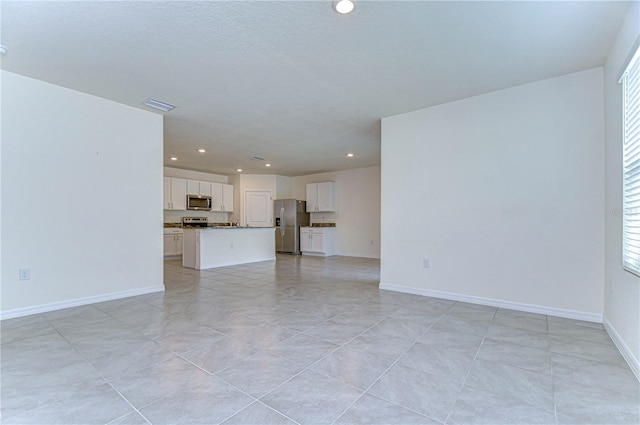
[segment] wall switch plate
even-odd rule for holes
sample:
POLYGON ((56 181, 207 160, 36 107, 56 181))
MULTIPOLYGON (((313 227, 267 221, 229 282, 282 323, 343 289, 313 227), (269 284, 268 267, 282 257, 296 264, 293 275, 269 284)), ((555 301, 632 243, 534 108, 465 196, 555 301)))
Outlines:
POLYGON ((30 270, 29 268, 25 268, 23 269, 19 269, 19 280, 30 280, 30 270))
POLYGON ((423 268, 430 268, 430 259, 426 258, 423 258, 423 268))

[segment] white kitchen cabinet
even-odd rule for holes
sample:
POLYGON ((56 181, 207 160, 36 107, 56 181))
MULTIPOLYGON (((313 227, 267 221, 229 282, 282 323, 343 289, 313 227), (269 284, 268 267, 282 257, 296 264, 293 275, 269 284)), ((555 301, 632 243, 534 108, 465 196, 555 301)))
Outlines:
POLYGON ((221 212, 223 204, 222 196, 223 196, 222 184, 218 183, 212 183, 212 211, 221 212))
POLYGON ((335 228, 301 227, 300 232, 300 251, 305 255, 311 255, 330 256, 335 254, 335 228))
POLYGON ((199 182, 199 195, 204 196, 212 196, 212 183, 208 182, 199 182))
POLYGON ((183 251, 183 230, 180 228, 164 228, 164 256, 173 256, 182 255, 183 251))
POLYGON ((335 211, 335 182, 323 182, 319 183, 311 183, 306 185, 306 212, 331 212, 335 211))
POLYGON ((303 252, 310 252, 311 250, 311 228, 309 227, 301 227, 300 230, 300 251, 303 252))
POLYGON ((168 210, 186 210, 187 180, 176 178, 165 177, 164 180, 163 205, 163 209, 168 210))
POLYGON ((234 200, 233 191, 233 185, 224 184, 218 183, 212 183, 211 185, 212 207, 212 211, 221 212, 233 212, 233 204, 234 200))
POLYGON ((199 193, 200 189, 199 188, 200 182, 198 181, 191 180, 187 180, 187 194, 192 195, 197 195, 201 194, 199 193))
POLYGON ((212 196, 212 183, 208 182, 191 180, 187 180, 187 194, 192 195, 208 196, 212 196))
POLYGON ((182 255, 183 253, 183 234, 181 233, 176 235, 176 255, 182 255))
POLYGON ((233 185, 223 184, 223 198, 224 204, 223 202, 224 211, 227 212, 233 212, 234 206, 234 192, 233 185))

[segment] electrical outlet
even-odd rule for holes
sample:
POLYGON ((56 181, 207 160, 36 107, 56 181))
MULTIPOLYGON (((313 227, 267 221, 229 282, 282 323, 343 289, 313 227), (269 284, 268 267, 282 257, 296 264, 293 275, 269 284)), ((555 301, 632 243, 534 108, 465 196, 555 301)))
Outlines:
POLYGON ((230 249, 234 250, 232 249, 234 249, 234 245, 232 242, 230 245, 230 249))
POLYGON ((374 244, 374 240, 371 240, 370 244, 373 245, 374 244))
POLYGON ((430 259, 428 258, 423 258, 423 268, 430 268, 430 259))
POLYGON ((25 268, 23 269, 19 269, 19 280, 30 280, 30 270, 29 268, 25 268))

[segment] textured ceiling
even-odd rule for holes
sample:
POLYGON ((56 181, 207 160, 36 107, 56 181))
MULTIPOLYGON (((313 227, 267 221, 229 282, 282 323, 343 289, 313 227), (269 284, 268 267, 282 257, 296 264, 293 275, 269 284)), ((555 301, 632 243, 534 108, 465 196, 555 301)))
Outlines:
POLYGON ((353 14, 344 16, 333 13, 330 1, 231 1, 181 2, 173 1, 51 2, 1 1, 1 42, 10 50, 1 63, 3 69, 141 108, 149 96, 178 106, 165 116, 164 141, 165 166, 232 175, 239 166, 249 173, 299 175, 380 164, 380 118, 512 86, 603 65, 628 5, 624 2, 571 1, 565 2, 359 1, 353 14), (274 165, 270 169, 250 158, 258 155, 274 165), (207 148, 206 154, 198 154, 197 148, 207 148), (346 158, 346 152, 355 152, 355 158, 346 158))

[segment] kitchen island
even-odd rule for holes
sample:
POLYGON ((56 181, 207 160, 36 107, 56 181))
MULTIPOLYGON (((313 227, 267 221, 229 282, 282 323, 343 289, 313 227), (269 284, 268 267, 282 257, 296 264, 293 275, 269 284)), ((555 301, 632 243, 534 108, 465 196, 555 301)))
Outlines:
POLYGON ((223 227, 183 228, 183 266, 200 270, 219 267, 263 261, 275 260, 275 231, 273 227, 236 227, 229 226, 223 227))

